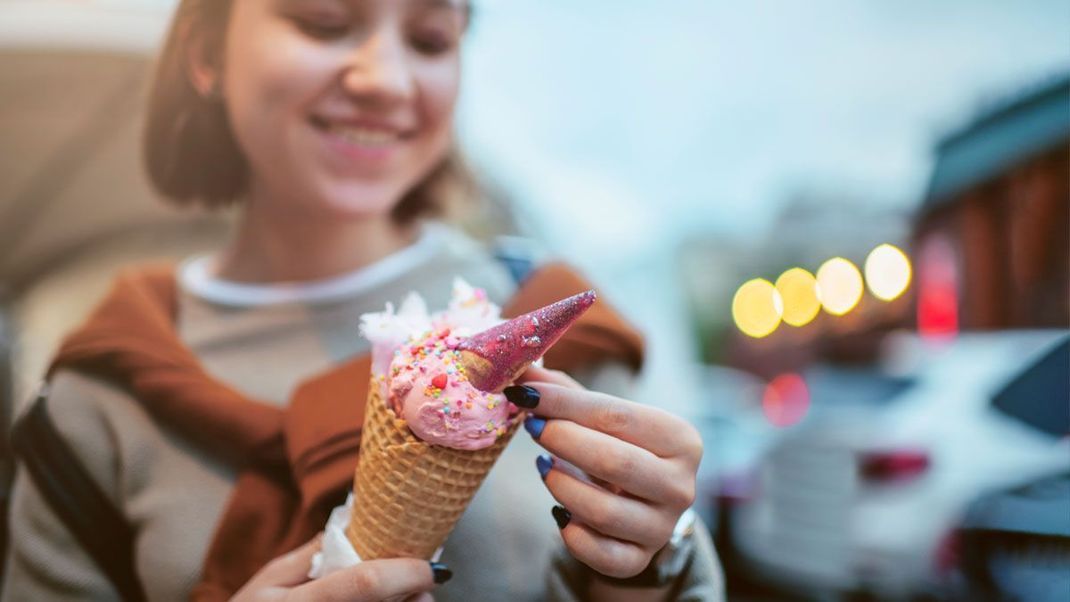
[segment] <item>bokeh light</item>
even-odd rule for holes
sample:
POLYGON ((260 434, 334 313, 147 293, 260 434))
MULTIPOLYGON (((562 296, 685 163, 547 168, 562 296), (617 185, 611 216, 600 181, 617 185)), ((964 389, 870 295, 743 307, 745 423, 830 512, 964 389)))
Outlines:
POLYGON ((879 299, 886 301, 891 301, 897 298, 907 290, 912 278, 912 270, 910 260, 902 250, 890 244, 882 244, 872 250, 865 261, 864 268, 866 284, 872 294, 879 299))
POLYGON ((806 414, 810 406, 810 394, 805 381, 800 375, 793 373, 785 373, 774 378, 765 388, 762 400, 762 411, 769 422, 778 427, 787 427, 798 423, 806 414))
POLYGON ((828 313, 839 316, 846 314, 857 305, 863 293, 864 286, 861 274, 857 267, 851 262, 841 257, 835 257, 825 262, 819 269, 816 276, 818 297, 823 307, 828 313))
POLYGON ((783 312, 783 302, 774 285, 765 279, 753 279, 740 286, 733 299, 732 308, 732 313, 736 326, 746 335, 756 338, 762 338, 772 333, 779 325, 783 312))
POLYGON ((820 310, 821 304, 817 296, 815 277, 807 270, 796 267, 786 271, 779 276, 774 286, 781 296, 784 307, 782 320, 786 323, 798 327, 802 326, 812 321, 820 310))

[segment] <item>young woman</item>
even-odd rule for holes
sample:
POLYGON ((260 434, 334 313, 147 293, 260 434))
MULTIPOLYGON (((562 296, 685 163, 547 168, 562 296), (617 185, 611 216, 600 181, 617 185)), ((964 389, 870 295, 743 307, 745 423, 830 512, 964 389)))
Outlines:
MULTIPOLYGON (((552 298, 583 283, 562 265, 538 269, 519 290, 502 266, 459 232, 428 222, 463 175, 452 146, 453 115, 460 85, 460 47, 471 13, 466 0, 181 0, 149 96, 145 152, 149 176, 166 198, 215 206, 237 203, 241 209, 232 239, 218 254, 127 274, 89 322, 66 342, 51 370, 48 413, 99 487, 133 527, 133 565, 147 599, 378 600, 433 593, 437 600, 613 600, 720 599, 720 573, 707 534, 694 526, 689 512, 702 445, 694 429, 677 417, 595 389, 622 394, 641 354, 630 330, 606 308, 570 357, 555 362, 592 389, 555 370, 532 369, 508 396, 537 415, 513 441, 447 542, 441 564, 412 559, 372 560, 312 582, 306 577, 318 539, 305 543, 347 487, 332 477, 331 429, 360 428, 334 395, 360 387, 346 378, 364 371, 368 345, 356 336, 357 317, 417 289, 433 307, 444 305, 453 277, 462 276, 508 307, 552 298)), ((12 511, 13 543, 2 600, 115 600, 118 591, 44 501, 34 482, 21 470, 12 511)))

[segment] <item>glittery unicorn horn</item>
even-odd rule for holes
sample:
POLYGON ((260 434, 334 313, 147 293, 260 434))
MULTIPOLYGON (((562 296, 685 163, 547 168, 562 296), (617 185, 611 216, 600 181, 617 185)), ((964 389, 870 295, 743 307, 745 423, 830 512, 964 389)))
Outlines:
POLYGON ((488 392, 498 392, 513 381, 533 362, 543 355, 596 300, 596 292, 589 290, 512 319, 461 341, 457 347, 469 381, 478 389, 488 392))

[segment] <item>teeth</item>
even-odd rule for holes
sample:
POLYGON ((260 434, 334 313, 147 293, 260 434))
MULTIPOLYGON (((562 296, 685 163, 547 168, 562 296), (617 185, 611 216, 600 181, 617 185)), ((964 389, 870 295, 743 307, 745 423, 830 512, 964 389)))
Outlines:
POLYGON ((389 144, 395 142, 398 138, 398 134, 394 132, 390 132, 376 129, 338 125, 332 125, 330 131, 350 143, 368 146, 380 146, 389 144))

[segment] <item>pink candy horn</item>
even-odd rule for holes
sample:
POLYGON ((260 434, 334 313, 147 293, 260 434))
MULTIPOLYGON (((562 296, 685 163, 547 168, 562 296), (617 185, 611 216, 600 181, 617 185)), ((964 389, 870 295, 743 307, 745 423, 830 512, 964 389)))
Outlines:
POLYGON ((469 381, 478 389, 488 392, 497 392, 513 381, 534 361, 543 355, 595 301, 596 293, 591 290, 567 298, 510 320, 463 340, 457 347, 469 381))

